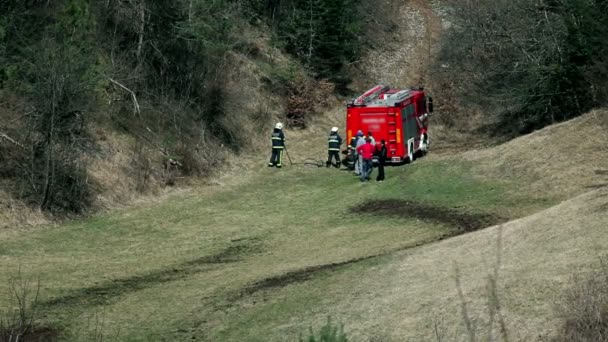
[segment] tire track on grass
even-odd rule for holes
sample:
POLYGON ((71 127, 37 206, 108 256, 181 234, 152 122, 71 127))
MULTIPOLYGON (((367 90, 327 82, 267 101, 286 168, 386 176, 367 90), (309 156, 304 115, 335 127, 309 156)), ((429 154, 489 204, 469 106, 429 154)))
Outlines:
POLYGON ((43 308, 70 307, 76 306, 83 308, 109 304, 122 296, 161 284, 180 280, 202 273, 213 270, 222 265, 241 261, 243 256, 261 252, 263 248, 256 237, 252 239, 246 239, 232 240, 237 243, 230 246, 213 255, 205 256, 184 262, 174 266, 140 275, 112 280, 101 284, 69 291, 68 294, 40 303, 43 308))
POLYGON ((268 277, 250 284, 241 289, 239 293, 232 298, 232 302, 264 290, 286 287, 291 284, 304 282, 310 280, 320 273, 336 271, 356 263, 383 257, 406 250, 436 243, 446 239, 472 232, 498 224, 506 222, 505 218, 493 214, 483 213, 471 213, 459 208, 451 208, 441 207, 419 202, 390 199, 378 200, 368 201, 350 209, 353 213, 363 215, 388 216, 403 218, 413 218, 448 225, 457 229, 439 236, 429 241, 422 241, 375 254, 344 261, 312 266, 287 272, 276 276, 268 277))

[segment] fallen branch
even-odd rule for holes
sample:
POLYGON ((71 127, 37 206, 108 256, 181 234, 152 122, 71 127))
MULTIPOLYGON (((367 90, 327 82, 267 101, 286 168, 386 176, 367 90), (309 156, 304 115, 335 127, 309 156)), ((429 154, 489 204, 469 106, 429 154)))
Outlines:
POLYGON ((134 112, 137 112, 135 113, 140 114, 140 109, 135 93, 131 90, 122 84, 117 81, 113 80, 112 78, 108 78, 111 82, 117 85, 130 93, 132 97, 134 106, 134 112))
POLYGON ((23 149, 25 149, 25 146, 20 143, 12 138, 5 134, 0 132, 0 139, 3 139, 8 141, 22 148, 23 149))

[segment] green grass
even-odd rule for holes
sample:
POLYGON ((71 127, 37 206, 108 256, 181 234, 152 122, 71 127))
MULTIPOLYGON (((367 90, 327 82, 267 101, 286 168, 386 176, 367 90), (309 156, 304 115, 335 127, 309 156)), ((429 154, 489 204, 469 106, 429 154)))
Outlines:
MULTIPOLYGON (((533 201, 513 183, 481 182, 471 175, 469 165, 452 161, 422 160, 411 165, 387 169, 387 182, 362 184, 350 173, 329 169, 286 168, 261 170, 259 175, 242 185, 216 189, 201 195, 176 196, 165 202, 127 209, 15 236, 0 241, 0 286, 20 267, 23 274, 41 277, 44 320, 52 325, 65 326, 68 332, 81 330, 85 319, 102 310, 108 331, 120 330, 121 340, 146 341, 162 338, 182 340, 193 334, 210 340, 259 341, 306 334, 312 322, 307 322, 308 314, 318 309, 331 294, 323 292, 325 273, 348 272, 355 278, 357 269, 370 267, 384 259, 380 257, 312 273, 310 280, 243 294, 244 289, 261 280, 314 266, 342 262, 382 254, 435 240, 457 228, 414 219, 353 214, 350 208, 367 200, 380 199, 403 199, 475 213, 491 213, 506 218, 513 218, 548 205, 549 201, 533 201), (265 304, 259 312, 254 305, 243 307, 243 298, 256 298, 263 303, 265 291, 285 291, 284 300, 265 304), (291 287, 307 296, 289 296, 291 287), (278 324, 287 324, 290 328, 279 328, 278 324)), ((1 298, 0 306, 6 303, 6 298, 1 298)))

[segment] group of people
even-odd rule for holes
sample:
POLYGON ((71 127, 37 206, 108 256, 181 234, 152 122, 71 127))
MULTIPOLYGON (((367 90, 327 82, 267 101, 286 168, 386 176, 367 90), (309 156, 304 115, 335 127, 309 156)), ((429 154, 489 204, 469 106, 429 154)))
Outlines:
POLYGON ((376 142, 371 132, 368 132, 367 136, 364 135, 363 131, 359 130, 355 136, 351 140, 348 147, 348 151, 354 163, 354 171, 355 175, 359 176, 362 182, 371 180, 371 176, 373 169, 373 160, 375 156, 378 162, 378 174, 375 181, 381 182, 384 181, 385 177, 384 167, 387 157, 387 149, 385 140, 383 138, 380 142, 376 142))
MULTIPOLYGON (((387 157, 387 148, 384 139, 377 143, 370 131, 365 137, 363 131, 359 130, 349 143, 348 150, 348 154, 354 164, 354 171, 355 175, 359 176, 362 182, 366 182, 370 180, 373 169, 373 160, 375 155, 378 162, 378 174, 375 181, 382 182, 385 178, 384 167, 387 157)), ((272 151, 270 160, 267 166, 281 168, 282 166, 282 158, 285 147, 285 136, 282 130, 283 126, 282 123, 277 123, 271 135, 272 145, 272 151)), ((328 139, 328 158, 326 162, 326 167, 334 166, 337 168, 341 168, 340 149, 343 141, 338 132, 339 127, 332 127, 328 139)))

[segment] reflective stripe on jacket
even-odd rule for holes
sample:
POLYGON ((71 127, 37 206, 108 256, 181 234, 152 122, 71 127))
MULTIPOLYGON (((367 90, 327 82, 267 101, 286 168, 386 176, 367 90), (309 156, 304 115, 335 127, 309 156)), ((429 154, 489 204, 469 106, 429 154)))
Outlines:
POLYGON ((272 148, 275 149, 283 149, 285 145, 285 137, 282 131, 282 130, 275 128, 271 136, 272 144, 272 148))
POLYGON ((342 142, 342 138, 340 137, 338 133, 333 133, 329 135, 328 140, 328 150, 331 151, 340 151, 340 146, 342 142))

